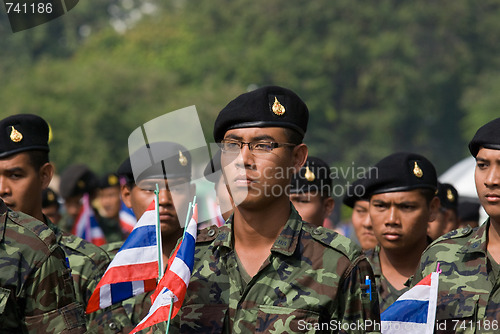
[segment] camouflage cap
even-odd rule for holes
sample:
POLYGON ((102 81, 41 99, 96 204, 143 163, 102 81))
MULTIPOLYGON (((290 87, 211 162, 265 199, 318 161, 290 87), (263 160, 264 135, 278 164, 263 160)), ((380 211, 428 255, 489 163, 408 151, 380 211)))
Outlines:
POLYGON ((143 146, 137 150, 121 164, 117 171, 117 175, 126 177, 128 181, 135 180, 135 184, 144 179, 181 178, 179 177, 191 178, 191 156, 188 150, 183 146, 177 143, 171 142, 158 142, 149 144, 149 147, 143 146))
POLYGON ((405 152, 400 152, 389 155, 377 163, 374 167, 370 169, 368 177, 365 184, 367 197, 376 194, 391 192, 408 191, 416 189, 428 189, 437 190, 437 177, 435 168, 431 162, 422 155, 405 152))
POLYGON ((470 142, 468 146, 469 150, 473 157, 476 157, 481 147, 491 149, 500 150, 500 117, 487 123, 478 129, 476 133, 470 142))
POLYGON ((42 118, 36 115, 28 114, 20 114, 16 115, 10 116, 0 121, 0 158, 2 158, 18 153, 31 150, 36 150, 49 151, 48 139, 49 137, 49 127, 46 121, 42 118))
POLYGON ((306 105, 297 94, 288 89, 277 86, 266 86, 241 95, 230 102, 220 112, 215 122, 213 135, 216 142, 220 142, 228 130, 240 128, 259 127, 280 127, 293 129, 299 133, 303 137, 307 129, 309 113, 306 105))
POLYGON ((441 204, 442 207, 453 210, 457 212, 459 196, 457 191, 453 185, 446 183, 438 183, 438 188, 437 195, 440 200, 441 204))
POLYGON ((293 175, 291 183, 290 193, 295 194, 299 194, 314 192, 320 192, 324 196, 330 196, 333 185, 333 180, 331 176, 330 169, 326 162, 316 157, 308 157, 305 163, 299 171, 299 172, 293 175))

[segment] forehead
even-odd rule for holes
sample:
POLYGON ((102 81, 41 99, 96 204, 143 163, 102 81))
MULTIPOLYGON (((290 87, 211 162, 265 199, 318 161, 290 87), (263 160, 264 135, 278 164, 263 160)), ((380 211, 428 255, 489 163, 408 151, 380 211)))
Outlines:
POLYGON ((477 157, 476 155, 476 160, 493 160, 500 161, 500 150, 492 149, 481 147, 478 152, 477 157))
POLYGON ((22 152, 17 154, 16 154, 3 158, 0 159, 0 168, 5 169, 13 168, 16 167, 20 167, 22 168, 27 166, 31 166, 31 162, 29 156, 27 152, 22 152))
POLYGON ((262 128, 258 127, 252 127, 250 128, 243 128, 233 129, 229 130, 225 133, 224 138, 232 138, 250 141, 255 139, 259 139, 278 140, 282 141, 287 139, 286 136, 285 128, 275 127, 266 127, 262 128))
POLYGON ((371 202, 376 201, 391 202, 416 201, 425 200, 425 198, 418 189, 409 191, 391 192, 372 195, 370 200, 371 202))
POLYGON ((154 187, 157 183, 160 189, 161 189, 167 186, 171 187, 175 186, 184 185, 189 183, 189 179, 182 177, 180 178, 153 178, 140 180, 137 184, 137 186, 142 187, 149 187, 153 186, 154 187))

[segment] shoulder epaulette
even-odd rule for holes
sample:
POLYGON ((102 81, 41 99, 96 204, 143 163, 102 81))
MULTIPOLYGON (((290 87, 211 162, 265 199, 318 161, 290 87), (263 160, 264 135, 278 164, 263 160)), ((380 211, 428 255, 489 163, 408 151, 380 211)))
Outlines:
POLYGON ((443 240, 459 238, 468 236, 475 230, 468 226, 466 227, 453 230, 436 239, 433 243, 435 243, 443 240))
POLYGON ((338 251, 348 258, 351 261, 353 261, 362 254, 361 249, 352 241, 348 238, 334 231, 324 227, 316 227, 308 223, 304 223, 303 226, 304 230, 310 233, 313 239, 325 245, 338 251))
POLYGON ((42 241, 46 245, 47 249, 51 250, 57 246, 56 237, 53 231, 44 223, 28 215, 21 212, 13 211, 8 210, 8 218, 17 224, 36 235, 38 239, 42 241))
POLYGON ((197 236, 196 243, 210 242, 214 240, 220 232, 220 228, 215 225, 210 226, 198 231, 197 236))

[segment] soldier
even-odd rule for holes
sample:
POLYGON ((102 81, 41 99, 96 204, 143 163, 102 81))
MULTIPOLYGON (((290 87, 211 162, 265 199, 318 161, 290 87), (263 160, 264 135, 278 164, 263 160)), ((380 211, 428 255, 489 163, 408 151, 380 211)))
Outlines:
POLYGON ((224 168, 225 181, 236 206, 233 214, 222 227, 213 226, 200 232, 196 244, 194 269, 183 306, 173 323, 183 333, 207 332, 240 333, 281 331, 302 332, 321 326, 329 330, 362 333, 371 332, 371 324, 379 320, 377 296, 369 294, 371 285, 364 285, 366 279, 373 278, 372 270, 359 248, 348 239, 322 227, 317 227, 303 221, 291 203, 286 189, 290 186, 292 174, 299 171, 307 157, 307 147, 302 141, 308 123, 308 110, 303 101, 293 92, 281 87, 269 86, 241 95, 227 105, 218 115, 214 129, 214 140, 220 143, 222 151, 221 164, 224 168))
POLYGON ((105 237, 108 242, 122 241, 126 239, 127 234, 122 228, 120 224, 120 217, 119 217, 121 205, 120 192, 120 184, 118 176, 116 173, 107 173, 99 179, 98 186, 98 195, 97 197, 99 205, 100 225, 103 230, 105 237))
POLYGON ((498 333, 500 317, 500 292, 498 283, 500 275, 500 128, 500 117, 480 127, 469 144, 469 149, 472 155, 476 159, 475 182, 479 200, 489 217, 484 224, 478 228, 472 229, 468 227, 453 231, 437 239, 422 255, 420 265, 411 284, 418 282, 423 277, 436 270, 438 263, 441 273, 439 279, 438 294, 436 314, 436 333, 498 333))
POLYGON ((331 196, 331 192, 333 185, 333 180, 331 176, 329 166, 321 159, 314 157, 308 157, 304 165, 299 172, 293 175, 290 190, 290 200, 301 217, 303 221, 308 222, 316 226, 322 226, 325 219, 330 216, 334 208, 335 202, 331 196))
POLYGON ((42 213, 49 218, 51 222, 57 226, 61 220, 62 216, 60 212, 60 204, 58 200, 58 196, 56 192, 50 188, 47 188, 42 191, 42 213))
MULTIPOLYGON (((131 161, 137 161, 137 157, 144 156, 146 147, 142 147, 129 158, 124 161, 117 170, 118 175, 125 178, 125 182, 121 187, 121 196, 126 206, 133 209, 135 215, 139 220, 155 197, 154 191, 158 183, 159 189, 159 210, 163 257, 163 263, 166 267, 170 255, 176 245, 178 240, 183 234, 183 225, 186 218, 188 205, 195 195, 196 190, 195 185, 191 183, 191 157, 189 151, 181 145, 171 142, 159 142, 150 144, 151 151, 160 151, 168 158, 154 164, 133 170, 131 161), (163 169, 162 162, 167 168, 163 169)), ((123 304, 133 324, 137 325, 147 314, 151 305, 150 297, 151 293, 145 293, 126 300, 123 304)), ((115 244, 115 252, 119 250, 119 246, 114 243, 108 246, 115 244)))
MULTIPOLYGON (((0 189, 0 197, 13 209, 30 215, 45 223, 55 234, 55 240, 62 248, 69 265, 74 283, 77 301, 85 307, 100 278, 109 264, 110 258, 102 249, 75 236, 68 233, 64 233, 49 220, 42 212, 42 192, 48 185, 52 178, 54 170, 53 166, 49 161, 49 152, 48 139, 49 129, 47 123, 41 118, 35 115, 22 114, 8 117, 0 121, 0 129, 9 129, 14 128, 23 135, 23 139, 15 145, 4 139, 0 144, 2 155, 0 162, 0 175, 4 175, 0 189)), ((117 310, 112 314, 110 308, 87 317, 87 329, 91 332, 103 332, 107 330, 112 333, 131 330, 131 324, 126 322, 127 318, 123 309, 117 310)))
POLYGON ((344 204, 353 209, 351 217, 353 227, 355 231, 356 237, 362 249, 365 250, 373 249, 377 246, 378 242, 373 231, 373 227, 369 213, 369 200, 363 197, 365 193, 365 189, 362 183, 364 179, 361 178, 352 183, 347 190, 343 200, 344 204))
POLYGON ((380 245, 366 253, 375 274, 377 288, 379 293, 380 311, 382 312, 409 288, 404 284, 417 268, 421 254, 430 242, 426 234, 428 222, 435 219, 439 205, 439 201, 435 194, 437 183, 436 171, 431 162, 421 155, 410 153, 402 152, 390 155, 379 162, 369 171, 369 175, 363 183, 366 190, 365 196, 370 200, 369 211, 374 233, 380 245))
POLYGON ((436 219, 428 224, 427 235, 433 240, 453 230, 458 228, 459 223, 458 216, 458 204, 459 196, 457 191, 451 184, 438 182, 438 189, 437 196, 440 201, 440 207, 436 219))
POLYGON ((56 241, 56 235, 44 224, 31 216, 43 219, 41 212, 41 185, 48 185, 51 175, 47 168, 43 168, 44 163, 42 158, 49 150, 47 143, 48 129, 46 124, 40 122, 38 117, 27 115, 19 115, 0 120, 0 283, 0 317, 1 331, 7 333, 85 333, 85 325, 82 306, 76 300, 74 287, 71 277, 71 271, 66 265, 65 254, 56 241), (46 133, 38 131, 39 127, 45 125, 46 133), (23 211, 14 213, 11 209, 23 211), (27 154, 35 151, 40 153, 27 154))

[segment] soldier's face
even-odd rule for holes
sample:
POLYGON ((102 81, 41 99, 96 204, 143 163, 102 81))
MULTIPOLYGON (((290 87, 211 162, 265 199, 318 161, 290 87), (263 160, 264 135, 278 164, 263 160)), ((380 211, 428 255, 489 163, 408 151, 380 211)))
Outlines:
POLYGON ((374 233, 381 247, 387 249, 396 250, 411 251, 426 242, 427 225, 429 221, 434 219, 440 201, 435 197, 429 206, 424 196, 417 189, 412 191, 396 192, 378 194, 371 196, 369 211, 374 233))
POLYGON ((481 204, 494 223, 500 224, 500 150, 481 148, 476 157, 475 180, 477 192, 481 204))
POLYGON ((39 172, 32 167, 28 153, 23 152, 0 160, 0 196, 9 208, 16 211, 20 211, 41 220, 41 205, 42 199, 41 194, 43 189, 48 186, 53 172, 52 166, 48 163, 41 168, 39 172))
POLYGON ((330 214, 333 209, 334 203, 332 198, 326 198, 322 197, 320 193, 305 193, 303 194, 290 194, 290 200, 296 209, 303 220, 317 226, 322 226, 325 218, 330 214))
POLYGON ((113 218, 118 217, 121 204, 120 199, 120 190, 119 186, 110 187, 104 188, 99 191, 99 199, 101 206, 102 212, 102 216, 109 218, 113 218))
POLYGON ((163 235, 172 235, 182 230, 180 222, 184 225, 187 212, 188 204, 192 199, 195 191, 193 185, 189 184, 187 179, 173 179, 168 181, 161 179, 149 179, 141 181, 130 190, 126 186, 122 187, 122 197, 126 205, 133 209, 134 213, 139 220, 155 197, 154 191, 158 183, 159 189, 159 210, 161 229, 163 235))
MULTIPOLYGON (((273 149, 270 153, 258 154, 252 153, 246 144, 238 154, 223 152, 221 159, 225 180, 231 195, 236 206, 243 206, 262 209, 274 203, 274 199, 289 200, 288 192, 292 175, 299 170, 307 157, 307 147, 303 144, 291 148, 287 147, 280 147, 273 149)), ((283 128, 241 128, 227 131, 224 138, 242 142, 257 142, 261 141, 281 143, 287 143, 287 137, 283 128)))
POLYGON ((378 243, 374 233, 372 224, 369 213, 369 201, 357 200, 353 208, 352 217, 352 221, 356 236, 359 242, 361 247, 366 250, 369 249, 374 248, 378 243))

